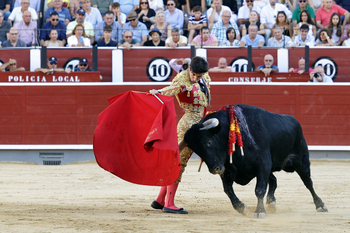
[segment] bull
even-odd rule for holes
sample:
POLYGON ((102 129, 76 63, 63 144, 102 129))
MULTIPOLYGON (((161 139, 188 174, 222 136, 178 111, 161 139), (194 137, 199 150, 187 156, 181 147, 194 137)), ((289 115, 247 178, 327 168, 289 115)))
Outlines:
POLYGON ((257 182, 255 188, 255 194, 257 198, 257 206, 253 216, 256 218, 262 218, 266 216, 266 212, 263 201, 264 196, 267 192, 266 204, 276 206, 276 199, 274 194, 277 187, 277 180, 273 173, 274 172, 283 170, 287 172, 292 172, 296 171, 311 194, 318 212, 328 212, 327 208, 315 192, 313 187, 313 183, 310 176, 310 166, 308 146, 303 135, 301 126, 295 118, 289 115, 283 115, 272 113, 257 107, 239 104, 233 106, 238 120, 242 138, 244 145, 244 156, 236 143, 231 162, 228 153, 229 131, 230 125, 228 109, 221 110, 210 114, 203 118, 199 123, 192 126, 185 134, 184 141, 179 145, 186 145, 202 158, 207 165, 209 170, 213 174, 219 174, 222 180, 224 191, 228 196, 235 210, 244 215, 249 215, 249 210, 245 204, 241 202, 235 194, 232 186, 234 181, 242 186, 248 184, 253 178, 257 177, 257 182))

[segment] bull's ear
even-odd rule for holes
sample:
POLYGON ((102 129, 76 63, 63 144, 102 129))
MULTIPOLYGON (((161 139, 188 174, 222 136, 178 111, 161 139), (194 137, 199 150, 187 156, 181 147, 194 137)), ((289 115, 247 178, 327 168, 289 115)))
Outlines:
POLYGON ((218 134, 221 130, 221 124, 219 124, 219 125, 215 127, 208 130, 211 134, 218 134))

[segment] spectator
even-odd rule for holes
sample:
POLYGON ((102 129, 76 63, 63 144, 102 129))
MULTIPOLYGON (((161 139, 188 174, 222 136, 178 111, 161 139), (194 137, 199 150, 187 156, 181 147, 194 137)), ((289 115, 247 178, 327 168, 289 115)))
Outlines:
POLYGON ((273 33, 274 37, 269 38, 267 45, 269 47, 280 47, 278 48, 284 47, 291 47, 293 44, 290 37, 282 34, 282 29, 280 26, 276 25, 273 28, 273 33))
POLYGON ((343 28, 343 33, 341 39, 343 41, 345 41, 347 38, 348 40, 347 31, 350 27, 350 21, 349 23, 350 19, 350 18, 349 16, 349 21, 347 23, 343 28))
POLYGON ((222 46, 227 46, 234 47, 238 47, 240 43, 240 41, 236 39, 236 35, 235 30, 231 27, 227 29, 226 34, 226 38, 227 40, 222 44, 219 45, 222 46))
POLYGON ((182 11, 176 8, 176 4, 175 0, 167 0, 167 5, 168 9, 165 12, 165 22, 168 22, 172 27, 173 28, 177 28, 182 29, 184 24, 184 15, 182 11))
POLYGON ((17 28, 13 27, 12 27, 9 32, 9 40, 4 41, 2 45, 2 47, 26 47, 26 43, 18 38, 18 32, 17 28))
POLYGON ((127 15, 131 12, 137 9, 137 6, 139 1, 137 0, 113 0, 114 2, 118 2, 120 5, 121 12, 126 15, 127 15))
POLYGON ((140 45, 136 39, 133 39, 133 35, 132 31, 128 30, 126 30, 123 35, 123 39, 121 39, 118 43, 119 46, 124 47, 128 50, 130 50, 131 47, 136 46, 140 46, 140 45))
POLYGON ((91 46, 91 42, 89 38, 87 36, 85 32, 84 27, 82 24, 77 24, 74 29, 71 36, 67 38, 67 47, 89 47, 91 46))
POLYGON ((50 17, 50 21, 45 23, 42 28, 40 36, 40 43, 43 47, 45 41, 46 41, 50 40, 49 32, 50 33, 52 29, 55 29, 58 33, 57 41, 62 41, 63 45, 67 44, 66 43, 66 30, 67 28, 65 24, 61 21, 59 21, 59 16, 57 12, 55 11, 51 13, 50 17))
MULTIPOLYGON (((308 12, 311 19, 314 24, 315 24, 315 13, 313 8, 308 5, 308 2, 309 0, 299 0, 299 7, 296 8, 293 12, 292 19, 292 23, 295 28, 299 22, 303 22, 301 20, 301 13, 306 10, 308 12)), ((310 0, 311 1, 313 0, 310 0)))
POLYGON ((186 37, 181 35, 180 36, 180 31, 177 27, 173 28, 171 33, 171 37, 167 38, 167 40, 165 42, 165 46, 168 47, 174 48, 183 46, 187 46, 187 42, 188 42, 186 37))
POLYGON ((336 46, 340 46, 342 42, 341 37, 341 36, 343 32, 343 27, 341 26, 340 15, 337 13, 333 13, 331 17, 330 23, 325 27, 328 29, 327 32, 328 36, 331 37, 332 41, 334 42, 336 46))
POLYGON ((254 7, 254 0, 246 0, 244 5, 243 6, 239 8, 238 15, 238 20, 240 25, 242 25, 247 22, 249 22, 250 15, 253 9, 254 10, 256 11, 256 7, 254 7))
POLYGON ((144 45, 145 46, 165 46, 165 42, 161 40, 160 39, 161 35, 160 31, 156 28, 154 28, 150 31, 149 35, 152 39, 145 42, 144 45))
POLYGON ((22 0, 21 5, 21 6, 14 8, 10 15, 8 19, 8 22, 12 25, 22 20, 23 20, 23 13, 28 10, 31 14, 32 18, 32 20, 37 21, 38 19, 37 13, 36 12, 33 8, 29 7, 29 0, 22 0))
MULTIPOLYGON (((209 28, 211 28, 217 23, 222 21, 223 19, 223 13, 227 11, 228 12, 230 13, 230 21, 232 25, 236 25, 237 28, 236 22, 237 20, 237 15, 232 13, 231 9, 229 7, 221 5, 223 4, 222 0, 213 0, 211 6, 207 11, 207 15, 209 24, 209 28)), ((226 29, 225 28, 224 35, 226 31, 226 29)))
POLYGON ((5 63, 0 66, 0 71, 25 71, 25 68, 23 67, 17 67, 17 61, 15 59, 11 59, 11 57, 8 62, 5 63))
POLYGON ((150 29, 156 28, 160 31, 162 35, 161 35, 160 39, 164 41, 169 37, 171 37, 171 33, 172 27, 168 22, 165 22, 165 12, 161 10, 156 13, 156 24, 153 24, 150 29))
POLYGON ((180 58, 176 59, 171 59, 169 63, 170 67, 176 72, 179 73, 183 71, 185 71, 189 68, 191 61, 191 59, 189 58, 180 58), (181 62, 181 64, 178 63, 181 62))
POLYGON ((261 11, 260 18, 262 24, 264 24, 265 32, 265 40, 267 41, 270 37, 271 33, 271 29, 276 22, 277 13, 281 11, 284 11, 286 15, 288 20, 291 20, 292 16, 292 12, 284 5, 282 4, 276 3, 276 0, 269 0, 270 4, 266 5, 261 11))
MULTIPOLYGON (((70 9, 71 5, 73 5, 73 2, 78 2, 79 5, 79 0, 62 0, 63 4, 62 2, 62 7, 69 9, 70 9)), ((54 3, 53 0, 47 0, 46 4, 48 8, 54 7, 54 3)), ((79 6, 78 10, 80 8, 79 6)), ((74 15, 75 14, 71 15, 74 16, 74 15)))
POLYGON ((85 11, 86 14, 85 21, 90 22, 92 25, 94 29, 98 23, 102 22, 102 17, 100 12, 97 8, 91 7, 91 0, 80 0, 81 2, 82 7, 85 11))
POLYGON ((345 17, 343 24, 344 27, 347 22, 348 22, 349 18, 350 15, 348 11, 335 4, 332 3, 332 0, 324 0, 324 5, 319 8, 316 13, 316 26, 321 29, 326 27, 329 23, 331 18, 331 16, 333 13, 337 13, 340 15, 344 15, 345 17))
POLYGON ((343 42, 343 46, 350 46, 350 27, 348 30, 347 28, 346 34, 348 39, 344 40, 343 42))
POLYGON ((137 42, 138 43, 142 46, 145 41, 146 43, 148 34, 146 25, 138 21, 138 16, 136 12, 134 11, 133 11, 129 13, 127 19, 130 22, 125 23, 123 27, 123 31, 128 30, 132 31, 133 37, 137 42))
POLYGON ((42 46, 49 47, 64 47, 64 45, 63 41, 59 40, 58 39, 58 31, 56 29, 52 29, 49 33, 49 37, 50 39, 43 42, 42 46))
POLYGON ((68 74, 72 71, 69 67, 67 70, 65 70, 62 68, 57 68, 57 63, 58 65, 57 58, 55 57, 50 57, 48 60, 47 64, 47 68, 39 68, 35 69, 35 72, 41 72, 45 74, 46 75, 53 74, 55 72, 66 72, 68 74))
POLYGON ((333 46, 335 45, 334 41, 330 38, 328 34, 327 29, 321 29, 319 32, 319 37, 316 41, 316 46, 333 46))
POLYGON ((14 27, 18 29, 18 38, 23 41, 25 42, 27 47, 34 46, 36 46, 36 38, 37 22, 32 21, 31 18, 31 13, 28 11, 24 11, 23 14, 23 20, 15 24, 14 27))
POLYGON ((269 0, 254 0, 254 7, 256 7, 256 10, 260 16, 261 12, 262 8, 263 8, 267 5, 269 4, 269 0))
POLYGON ((88 62, 89 61, 85 58, 81 58, 79 61, 78 67, 74 70, 76 71, 85 72, 92 71, 89 67, 88 62))
POLYGON ((293 31, 292 26, 287 18, 285 12, 283 11, 281 11, 277 13, 276 21, 275 25, 276 25, 280 26, 283 30, 283 35, 289 36, 293 35, 293 31))
MULTIPOLYGON (((34 9, 37 13, 37 14, 39 17, 40 7, 41 0, 29 0, 30 3, 29 6, 34 9)), ((22 0, 15 0, 14 3, 14 8, 22 6, 21 5, 22 0)))
POLYGON ((149 7, 155 11, 156 12, 160 10, 163 10, 164 9, 164 5, 163 0, 151 0, 147 1, 149 2, 149 7))
POLYGON ((11 13, 10 9, 11 5, 11 0, 4 0, 0 1, 0 9, 2 12, 2 14, 4 18, 2 20, 8 21, 7 20, 8 18, 11 13))
POLYGON ((125 14, 121 12, 120 8, 120 4, 117 2, 116 2, 112 4, 112 12, 113 12, 115 17, 115 21, 116 21, 123 27, 124 23, 125 25, 126 20, 126 16, 125 14))
POLYGON ((350 2, 346 0, 342 1, 344 0, 334 0, 334 2, 338 5, 340 5, 341 3, 342 8, 343 8, 349 12, 350 10, 350 2))
POLYGON ((234 23, 233 25, 232 22, 230 20, 231 14, 232 13, 228 11, 224 11, 222 14, 222 21, 217 22, 212 28, 211 33, 211 34, 216 36, 218 40, 219 44, 223 44, 226 40, 226 32, 229 27, 230 27, 234 28, 236 35, 236 37, 239 41, 240 39, 240 33, 236 24, 234 23))
POLYGON ((207 71, 212 72, 234 72, 233 68, 231 66, 227 66, 227 62, 226 58, 222 57, 220 58, 219 58, 218 62, 218 66, 213 68, 211 68, 207 71))
POLYGON ((7 34, 9 31, 11 27, 10 23, 4 20, 4 15, 2 10, 0 10, 0 41, 1 43, 5 41, 6 39, 7 41, 7 34))
POLYGON ((206 9, 206 0, 186 0, 186 10, 188 14, 192 16, 194 12, 193 10, 195 8, 193 7, 200 6, 201 10, 202 13, 206 11, 207 7, 206 9))
POLYGON ((96 28, 95 29, 95 41, 98 42, 103 40, 104 36, 104 30, 105 26, 110 26, 112 29, 110 38, 114 41, 118 42, 122 37, 122 28, 120 24, 116 21, 114 21, 114 15, 112 11, 107 11, 104 18, 105 20, 97 24, 96 28))
MULTIPOLYGON (((112 39, 111 37, 113 32, 113 28, 109 25, 105 25, 103 29, 103 35, 101 41, 100 39, 96 39, 98 48, 99 47, 114 47, 118 45, 118 42, 112 39)), ((113 22, 116 23, 118 22, 113 22)), ((106 15, 107 17, 107 14, 106 15)))
POLYGON ((63 4, 62 0, 53 0, 53 5, 55 5, 51 8, 48 8, 45 14, 45 21, 47 22, 51 21, 50 17, 53 12, 57 12, 59 17, 59 21, 64 23, 67 26, 71 20, 71 16, 69 10, 61 5, 63 4))
POLYGON ((111 11, 112 10, 111 5, 113 4, 113 0, 91 0, 92 7, 97 8, 100 12, 103 17, 105 15, 107 11, 111 11))
POLYGON ((76 13, 76 20, 69 23, 67 26, 66 36, 67 38, 72 35, 72 32, 75 27, 77 24, 81 24, 83 25, 85 30, 84 30, 87 36, 87 38, 88 36, 92 45, 94 42, 94 29, 91 23, 86 21, 85 18, 85 10, 82 8, 80 8, 76 13))
POLYGON ((216 39, 215 35, 211 35, 209 31, 209 28, 205 26, 205 27, 202 28, 200 32, 200 35, 198 35, 192 40, 191 45, 196 46, 219 46, 219 44, 217 38, 216 39))
POLYGON ((313 37, 316 38, 316 27, 310 16, 309 12, 307 10, 303 10, 300 15, 300 21, 297 26, 297 31, 299 31, 298 29, 300 28, 302 24, 306 24, 309 28, 308 34, 311 36, 315 36, 313 37))
POLYGON ((309 28, 306 24, 302 24, 300 28, 300 33, 297 37, 297 32, 294 32, 292 39, 293 43, 292 47, 300 46, 304 46, 308 45, 310 47, 314 47, 315 45, 315 38, 312 36, 311 36, 308 34, 309 28))
POLYGON ((259 66, 253 71, 257 72, 261 72, 265 74, 265 78, 266 77, 272 73, 270 72, 279 72, 279 70, 277 66, 273 65, 274 59, 272 55, 270 54, 266 54, 264 58, 264 65, 259 66))
POLYGON ((263 36, 257 34, 258 30, 258 29, 257 25, 251 24, 248 29, 248 34, 242 37, 239 47, 245 47, 249 46, 256 47, 260 47, 264 46, 265 40, 263 36))
MULTIPOLYGON (((292 72, 296 73, 301 74, 305 72, 305 60, 302 56, 301 58, 299 58, 298 64, 298 68, 294 69, 293 67, 290 68, 288 72, 292 72)), ((312 68, 311 69, 310 67, 308 72, 310 73, 314 71, 312 68)))
POLYGON ((148 0, 140 0, 139 7, 139 8, 135 10, 138 16, 138 20, 146 25, 147 29, 150 29, 151 25, 155 23, 156 23, 155 16, 156 14, 154 10, 152 9, 150 9, 149 5, 148 0))
POLYGON ((315 67, 314 71, 310 73, 310 77, 309 82, 316 82, 316 83, 320 82, 333 83, 333 79, 326 75, 325 76, 324 69, 320 66, 316 66, 318 67, 315 67))
POLYGON ((253 11, 250 12, 249 21, 244 23, 242 26, 241 24, 242 36, 245 36, 247 33, 247 28, 248 28, 250 24, 254 24, 258 26, 259 31, 258 32, 259 35, 265 35, 265 32, 264 25, 260 23, 259 18, 259 16, 257 12, 253 10, 253 11))
POLYGON ((201 28, 207 26, 207 23, 206 16, 202 14, 202 11, 200 6, 195 6, 193 9, 193 11, 194 15, 190 16, 189 19, 188 26, 189 34, 188 39, 189 43, 191 43, 194 36, 199 34, 201 28))

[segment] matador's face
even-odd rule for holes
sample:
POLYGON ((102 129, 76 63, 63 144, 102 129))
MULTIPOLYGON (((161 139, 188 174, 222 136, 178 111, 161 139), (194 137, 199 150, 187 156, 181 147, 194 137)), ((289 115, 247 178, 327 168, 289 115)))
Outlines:
POLYGON ((192 83, 196 83, 202 78, 203 74, 199 74, 195 73, 190 70, 189 69, 190 79, 192 83))

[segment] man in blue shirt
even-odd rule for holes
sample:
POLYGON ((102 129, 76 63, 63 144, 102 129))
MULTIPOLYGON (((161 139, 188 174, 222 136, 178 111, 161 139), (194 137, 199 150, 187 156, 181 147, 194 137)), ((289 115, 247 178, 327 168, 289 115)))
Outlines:
POLYGON ((121 38, 122 40, 122 32, 123 30, 120 24, 116 21, 114 21, 114 13, 111 11, 107 11, 105 14, 105 20, 97 24, 96 28, 95 29, 95 40, 97 43, 102 40, 103 40, 104 36, 104 30, 105 26, 110 26, 112 29, 111 33, 112 33, 110 38, 115 41, 118 42, 121 38))
POLYGON ((100 47, 116 47, 118 43, 115 41, 111 39, 112 31, 112 27, 108 25, 107 24, 104 28, 103 35, 103 39, 101 40, 96 40, 97 42, 97 46, 100 47))
POLYGON ((249 46, 256 47, 260 47, 264 46, 265 40, 265 38, 257 33, 258 32, 258 28, 257 25, 253 24, 250 24, 248 28, 248 34, 242 37, 239 47, 245 47, 249 46))
POLYGON ((46 40, 50 40, 49 34, 50 34, 51 29, 56 29, 58 33, 58 37, 57 39, 62 41, 64 45, 65 43, 66 45, 66 25, 61 21, 59 21, 59 14, 55 11, 51 13, 49 21, 43 25, 40 36, 40 43, 42 47, 43 45, 46 40))
POLYGON ((264 65, 259 66, 253 71, 257 72, 261 72, 265 74, 265 78, 266 77, 272 72, 277 72, 279 71, 278 67, 273 65, 274 59, 272 55, 270 54, 266 54, 264 58, 264 65))
POLYGON ((183 11, 180 10, 176 8, 175 1, 176 0, 168 0, 167 3, 167 8, 168 8, 165 12, 165 22, 170 24, 173 27, 171 28, 175 28, 183 29, 184 19, 183 11))
POLYGON ((48 8, 45 14, 45 21, 48 22, 50 21, 50 17, 53 12, 57 12, 59 16, 59 20, 62 22, 67 26, 71 19, 71 16, 69 10, 66 8, 62 7, 62 0, 53 0, 54 6, 55 7, 48 8))
POLYGON ((134 11, 133 11, 129 13, 127 19, 130 22, 125 23, 123 27, 123 33, 125 33, 125 31, 129 30, 131 31, 133 35, 133 39, 135 39, 142 47, 143 45, 143 43, 147 41, 148 33, 148 31, 146 25, 138 21, 138 16, 136 12, 134 11))

